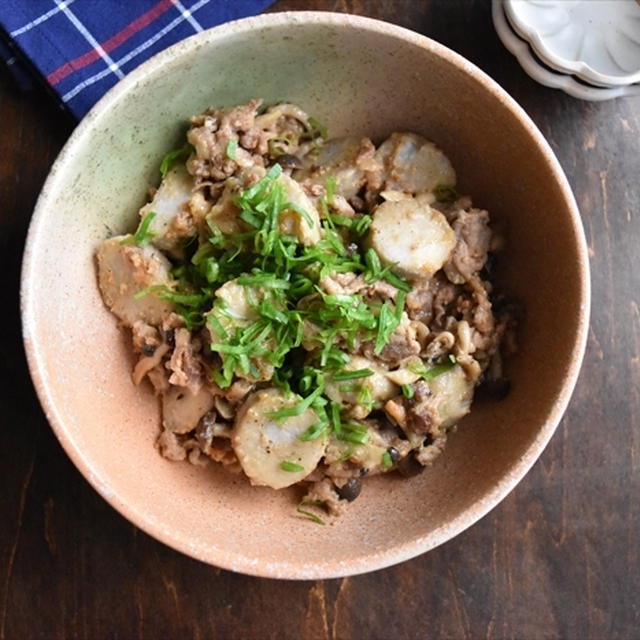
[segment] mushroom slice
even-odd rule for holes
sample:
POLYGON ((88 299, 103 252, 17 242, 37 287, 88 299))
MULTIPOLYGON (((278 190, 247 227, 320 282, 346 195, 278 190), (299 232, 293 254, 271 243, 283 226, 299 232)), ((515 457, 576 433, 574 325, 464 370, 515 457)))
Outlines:
POLYGON ((455 234, 443 214, 426 204, 412 199, 393 202, 389 201, 382 203, 373 214, 373 219, 369 232, 369 242, 384 264, 393 266, 400 275, 413 280, 427 279, 440 269, 450 255, 456 243, 455 234))
POLYGON ((135 295, 147 287, 154 285, 170 286, 169 261, 160 251, 150 245, 142 248, 132 244, 132 236, 118 236, 105 240, 98 249, 97 254, 99 287, 104 301, 111 311, 127 326, 131 326, 138 320, 154 326, 160 325, 164 316, 168 315, 173 309, 171 304, 160 299, 151 293, 136 299, 135 295))
MULTIPOLYGON (((394 370, 386 372, 386 376, 390 381, 399 386, 412 384, 420 378, 420 375, 413 372, 406 366, 402 366, 394 370)), ((419 358, 414 358, 413 361, 421 362, 419 358)))
POLYGON ((214 396, 203 386, 195 395, 186 388, 172 385, 163 396, 162 403, 163 424, 166 429, 177 434, 188 433, 197 427, 199 420, 214 407, 214 396))
POLYGON ((325 451, 326 437, 322 436, 304 442, 299 437, 319 420, 316 414, 310 407, 298 415, 278 420, 271 418, 268 414, 293 405, 278 389, 266 389, 251 394, 242 406, 237 414, 232 437, 232 444, 237 457, 244 471, 253 485, 262 485, 277 489, 283 488, 301 481, 315 469, 325 451))

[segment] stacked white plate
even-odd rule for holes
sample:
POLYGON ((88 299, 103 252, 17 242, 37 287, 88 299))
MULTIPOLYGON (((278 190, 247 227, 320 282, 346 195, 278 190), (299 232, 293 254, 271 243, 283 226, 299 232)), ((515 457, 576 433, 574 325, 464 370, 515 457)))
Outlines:
POLYGON ((527 74, 542 85, 562 90, 576 98, 595 101, 640 94, 640 0, 492 0, 492 17, 498 35, 505 46, 516 57, 527 74))

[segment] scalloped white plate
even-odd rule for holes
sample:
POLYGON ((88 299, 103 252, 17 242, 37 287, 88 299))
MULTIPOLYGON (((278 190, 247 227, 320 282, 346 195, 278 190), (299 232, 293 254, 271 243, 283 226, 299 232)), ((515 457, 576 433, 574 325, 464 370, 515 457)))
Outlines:
POLYGON ((604 86, 621 86, 640 82, 640 6, 636 0, 505 0, 505 12, 515 31, 530 43, 537 54, 544 63, 563 72, 572 74, 588 82, 604 86))
POLYGON ((569 75, 553 72, 543 66, 536 59, 528 43, 517 36, 512 30, 505 15, 502 0, 492 0, 492 17, 497 34, 504 45, 518 60, 524 71, 537 82, 545 86, 561 90, 575 98, 591 101, 602 101, 620 97, 640 95, 640 85, 636 84, 606 88, 582 84, 569 75))

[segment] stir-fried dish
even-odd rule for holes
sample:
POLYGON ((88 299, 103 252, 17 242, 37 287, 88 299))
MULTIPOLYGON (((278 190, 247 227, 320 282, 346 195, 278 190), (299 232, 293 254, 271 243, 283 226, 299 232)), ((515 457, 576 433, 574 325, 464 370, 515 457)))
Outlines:
MULTIPOLYGON (((99 284, 104 302, 130 332, 136 357, 133 382, 149 381, 162 403, 162 428, 157 443, 164 457, 200 464, 213 460, 234 472, 243 472, 252 484, 279 489, 297 484, 303 487, 301 505, 321 506, 334 515, 359 495, 363 477, 399 470, 405 477, 417 473, 442 451, 448 432, 469 412, 476 385, 487 381, 506 391, 501 372, 500 343, 510 346, 511 314, 492 299, 488 259, 499 249, 500 238, 490 230, 488 214, 455 191, 456 175, 447 157, 432 143, 415 133, 393 133, 377 147, 366 137, 328 139, 324 128, 295 104, 279 104, 263 110, 260 99, 243 106, 209 110, 191 119, 185 146, 166 155, 160 167, 162 181, 142 210, 136 233, 107 238, 97 250, 99 284)), ((316 514, 298 509, 318 521, 316 514)))

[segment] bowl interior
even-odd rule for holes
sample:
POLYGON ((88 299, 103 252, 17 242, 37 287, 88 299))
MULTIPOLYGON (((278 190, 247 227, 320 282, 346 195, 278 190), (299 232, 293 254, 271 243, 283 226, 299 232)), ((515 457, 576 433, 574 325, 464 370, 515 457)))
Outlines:
POLYGON ((27 245, 23 277, 23 316, 25 345, 36 387, 53 428, 72 459, 98 491, 135 524, 177 549, 218 566, 259 575, 294 578, 326 577, 368 571, 408 558, 441 543, 482 516, 513 487, 539 455, 564 410, 575 381, 584 345, 588 312, 588 279, 584 240, 573 198, 551 151, 522 111, 493 83, 471 65, 439 45, 405 30, 367 19, 328 14, 272 14, 226 25, 176 45, 136 70, 105 97, 76 130, 53 169, 37 205, 27 245), (159 162, 166 151, 179 145, 189 117, 207 107, 239 104, 253 97, 297 103, 327 125, 331 136, 365 134, 378 141, 393 130, 416 131, 435 141, 450 156, 459 176, 460 192, 472 194, 475 204, 486 208, 507 230, 507 250, 501 262, 501 285, 523 302, 527 315, 520 329, 520 353, 506 365, 513 389, 505 402, 475 406, 434 466, 412 480, 372 478, 344 516, 324 528, 295 515, 296 490, 280 492, 250 487, 247 481, 215 467, 199 468, 162 459, 154 447, 160 411, 149 387, 135 388, 130 379, 132 362, 126 338, 103 305, 97 288, 94 255, 97 244, 111 233, 132 229, 148 185, 157 184, 159 162))

